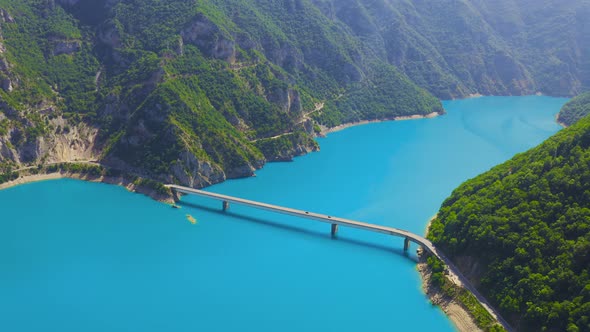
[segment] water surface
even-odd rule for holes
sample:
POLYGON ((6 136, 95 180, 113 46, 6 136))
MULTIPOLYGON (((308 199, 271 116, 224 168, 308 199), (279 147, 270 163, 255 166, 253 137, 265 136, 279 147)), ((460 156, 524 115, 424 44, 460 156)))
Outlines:
MULTIPOLYGON (((228 214, 220 213, 220 204, 206 199, 185 196, 182 210, 176 210, 141 195, 129 193, 120 187, 70 180, 61 180, 24 185, 0 191, 0 331, 225 331, 454 331, 451 323, 438 308, 431 306, 420 288, 413 246, 409 258, 402 253, 403 239, 341 228, 337 240, 330 239, 328 225, 232 205, 228 214), (187 221, 186 213, 196 217, 197 225, 187 221)), ((553 118, 567 99, 531 96, 527 97, 492 97, 444 102, 448 115, 433 119, 380 123, 350 128, 320 140, 322 151, 295 159, 294 163, 274 163, 257 173, 258 177, 225 182, 208 190, 271 203, 406 229, 422 235, 428 219, 435 214, 442 201, 463 181, 535 145, 559 130, 553 118)))

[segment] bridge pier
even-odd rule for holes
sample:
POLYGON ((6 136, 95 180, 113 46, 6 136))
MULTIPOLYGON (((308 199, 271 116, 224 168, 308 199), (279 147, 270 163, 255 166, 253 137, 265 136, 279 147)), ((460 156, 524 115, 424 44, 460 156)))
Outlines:
POLYGON ((331 224, 331 236, 334 237, 336 236, 338 229, 338 224, 331 224))
POLYGON ((227 201, 223 201, 222 204, 222 209, 223 211, 227 211, 229 208, 229 202, 227 201))
POLYGON ((173 189, 171 189, 172 194, 174 202, 178 202, 180 201, 180 197, 177 191, 173 189))
POLYGON ((404 240, 404 252, 407 252, 409 248, 410 244, 410 240, 407 236, 404 240))

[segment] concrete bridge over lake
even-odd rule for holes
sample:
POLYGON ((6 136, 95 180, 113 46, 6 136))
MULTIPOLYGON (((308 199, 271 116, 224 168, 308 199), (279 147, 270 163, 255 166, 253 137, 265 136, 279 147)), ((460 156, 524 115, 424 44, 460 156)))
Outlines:
POLYGON ((177 193, 190 194, 214 199, 222 202, 222 208, 224 211, 229 209, 230 204, 238 204, 279 213, 327 223, 331 225, 331 232, 332 236, 336 236, 339 226, 345 226, 404 238, 404 252, 409 249, 410 242, 414 242, 420 246, 425 250, 445 261, 444 256, 440 255, 432 243, 428 240, 420 236, 405 230, 357 221, 321 214, 274 205, 210 192, 176 185, 165 185, 175 193, 175 199, 178 199, 177 193))
POLYGON ((179 193, 186 194, 190 194, 214 199, 222 202, 222 211, 228 210, 231 204, 238 204, 279 213, 313 220, 329 224, 331 225, 331 232, 332 236, 336 236, 339 226, 343 226, 400 237, 404 238, 404 252, 409 249, 410 242, 414 242, 430 253, 438 258, 448 267, 448 271, 454 282, 468 289, 491 315, 497 319, 500 323, 508 332, 514 331, 510 326, 479 292, 471 284, 468 279, 464 277, 456 266, 440 251, 428 240, 411 232, 395 228, 351 220, 328 215, 321 214, 274 205, 264 203, 205 191, 177 185, 170 184, 165 186, 172 190, 175 200, 179 200, 179 193))

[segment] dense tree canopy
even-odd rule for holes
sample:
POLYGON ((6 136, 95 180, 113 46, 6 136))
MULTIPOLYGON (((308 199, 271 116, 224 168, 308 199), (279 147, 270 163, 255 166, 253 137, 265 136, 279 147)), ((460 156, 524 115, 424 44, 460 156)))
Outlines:
POLYGON ((429 238, 445 252, 469 275, 482 291, 520 331, 590 331, 590 117, 586 117, 571 127, 563 130, 534 149, 516 156, 511 160, 461 185, 443 204, 437 217, 432 224, 429 238))
POLYGON ((590 114, 590 92, 586 92, 574 98, 564 105, 560 112, 558 116, 558 121, 568 126, 573 124, 585 116, 590 114))

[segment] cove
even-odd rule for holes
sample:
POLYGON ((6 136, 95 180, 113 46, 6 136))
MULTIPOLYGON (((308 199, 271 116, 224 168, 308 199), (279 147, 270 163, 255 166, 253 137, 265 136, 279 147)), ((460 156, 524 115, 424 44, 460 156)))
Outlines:
MULTIPOLYGON (((0 330, 5 331, 371 331, 454 331, 451 323, 438 308, 431 306, 420 288, 420 280, 415 268, 415 246, 407 257, 402 253, 403 239, 340 227, 337 239, 331 239, 328 225, 233 205, 225 215, 219 203, 196 197, 184 197, 181 211, 118 187, 72 180, 61 180, 28 184, 0 191, 0 330), (196 225, 187 221, 187 213, 197 219, 196 225)), ((405 229, 422 235, 428 219, 435 214, 443 200, 462 182, 535 145, 559 130, 553 118, 567 99, 529 96, 525 97, 491 97, 443 102, 448 114, 434 119, 378 123, 349 128, 319 140, 323 151, 298 158, 292 163, 270 163, 256 177, 225 182, 207 190, 275 204, 405 229)))

